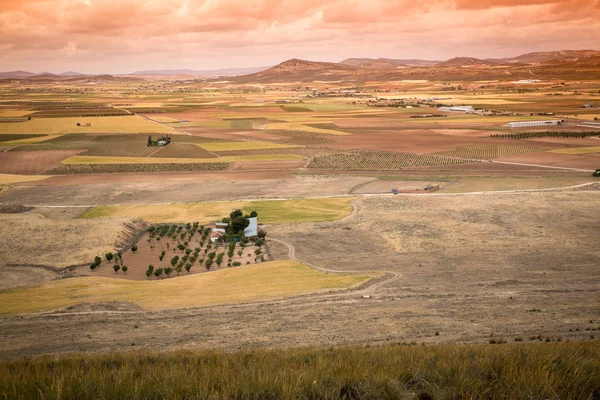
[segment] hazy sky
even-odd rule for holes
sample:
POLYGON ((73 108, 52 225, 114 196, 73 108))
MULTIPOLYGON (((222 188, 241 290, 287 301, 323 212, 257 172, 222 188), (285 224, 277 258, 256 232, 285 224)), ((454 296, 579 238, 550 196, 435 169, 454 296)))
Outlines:
POLYGON ((350 57, 372 57, 446 59, 457 56, 490 57, 512 56, 527 52, 566 49, 600 49, 600 0, 362 0, 0 0, 0 71, 22 69, 34 72, 75 70, 86 73, 124 73, 145 69, 203 69, 271 65, 293 58, 321 61, 338 61, 350 57))

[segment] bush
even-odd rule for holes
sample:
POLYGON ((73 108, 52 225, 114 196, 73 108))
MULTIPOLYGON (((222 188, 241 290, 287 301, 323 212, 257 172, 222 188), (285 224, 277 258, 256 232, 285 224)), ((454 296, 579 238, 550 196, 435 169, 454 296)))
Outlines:
POLYGON ((118 273, 118 272, 120 268, 121 267, 117 264, 116 263, 113 267, 113 269, 115 272, 115 274, 118 273))
POLYGON ((112 252, 108 252, 110 253, 106 253, 105 256, 106 259, 109 263, 112 260, 114 256, 112 252))
POLYGON ((126 266, 124 266, 121 268, 124 274, 126 274, 128 270, 128 267, 126 266))
POLYGON ((138 248, 137 244, 134 244, 131 248, 131 249, 133 253, 137 252, 138 248))

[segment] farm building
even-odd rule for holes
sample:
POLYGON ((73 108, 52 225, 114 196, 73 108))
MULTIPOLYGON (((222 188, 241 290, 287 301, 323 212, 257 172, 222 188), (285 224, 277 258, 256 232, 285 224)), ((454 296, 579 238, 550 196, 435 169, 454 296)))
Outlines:
POLYGON ((448 107, 439 107, 440 112, 441 111, 450 112, 462 112, 468 114, 475 113, 475 109, 471 106, 450 106, 448 107))
POLYGON ((258 226, 257 217, 253 217, 248 219, 249 223, 248 227, 244 229, 244 236, 249 237, 256 236, 258 233, 258 226))
POLYGON ((561 120, 547 120, 543 121, 528 121, 510 122, 506 124, 506 127, 513 128, 529 127, 548 126, 554 126, 561 125, 563 121, 561 120))
POLYGON ((211 234, 211 242, 214 242, 218 240, 225 235, 226 232, 225 229, 219 228, 213 228, 211 234))

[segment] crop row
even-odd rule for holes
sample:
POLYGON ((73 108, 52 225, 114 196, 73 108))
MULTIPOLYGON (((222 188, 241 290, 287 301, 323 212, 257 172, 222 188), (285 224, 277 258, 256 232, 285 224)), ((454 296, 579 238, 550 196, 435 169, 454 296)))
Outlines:
POLYGON ((339 149, 335 149, 324 147, 298 147, 296 148, 265 149, 241 150, 217 151, 213 152, 221 156, 235 156, 254 155, 277 154, 297 154, 308 158, 339 153, 339 149))
POLYGON ((396 170, 408 167, 415 167, 445 165, 454 165, 467 163, 471 161, 433 155, 420 155, 408 153, 372 152, 355 151, 348 153, 340 153, 331 155, 315 157, 308 166, 309 169, 332 170, 345 170, 349 171, 358 170, 396 170))
POLYGON ((43 173, 46 175, 71 175, 88 174, 111 173, 153 172, 167 172, 190 171, 216 171, 225 170, 229 167, 229 163, 216 163, 174 163, 152 164, 64 164, 43 173))
POLYGON ((490 136, 493 137, 501 138, 522 139, 529 139, 534 138, 553 137, 576 138, 582 138, 596 136, 600 136, 600 131, 591 132, 589 131, 545 131, 543 132, 523 132, 519 133, 499 134, 495 134, 490 136))
POLYGON ((499 157, 545 151, 549 149, 529 146, 522 146, 518 145, 514 146, 506 145, 485 144, 481 145, 471 145, 459 146, 449 151, 439 152, 433 154, 442 156, 462 158, 484 160, 491 159, 499 157))
POLYGON ((158 151, 151 155, 154 157, 171 158, 216 158, 216 155, 206 150, 201 148, 195 144, 189 143, 172 143, 167 146, 158 148, 158 151))

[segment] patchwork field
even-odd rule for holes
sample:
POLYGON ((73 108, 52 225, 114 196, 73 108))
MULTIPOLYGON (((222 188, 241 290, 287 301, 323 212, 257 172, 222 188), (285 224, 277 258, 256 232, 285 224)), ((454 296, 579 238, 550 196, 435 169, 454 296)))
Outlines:
MULTIPOLYGON (((600 331, 597 294, 598 181, 591 172, 600 167, 599 130, 585 125, 598 112, 580 107, 597 99, 598 81, 549 81, 520 85, 507 80, 466 81, 402 80, 389 82, 332 80, 252 84, 198 79, 182 80, 165 77, 119 78, 113 82, 84 85, 65 80, 59 84, 35 83, 28 92, 12 81, 0 81, 0 281, 0 328, 6 338, 0 358, 84 351, 96 353, 145 349, 219 348, 225 350, 308 346, 379 345, 437 344, 527 342, 577 342, 571 345, 594 346, 600 331), (267 233, 267 243, 253 244, 210 271, 193 264, 191 271, 146 277, 145 270, 150 264, 162 268, 197 244, 177 236, 158 244, 143 230, 151 223, 209 223, 228 215, 234 209, 258 212, 260 225, 267 233), (564 119, 563 125, 552 127, 507 128, 507 122, 564 119), (472 105, 476 113, 445 112, 439 106, 472 105), (123 250, 126 273, 105 256, 123 250), (426 185, 441 185, 437 192, 422 193, 426 185), (95 256, 104 257, 93 272, 89 267, 95 256), (392 188, 413 193, 390 194, 392 188), (137 238, 139 250, 130 249, 137 238)), ((387 397, 417 398, 416 372, 396 380, 416 383, 398 397, 386 379, 387 397)), ((381 397, 366 391, 346 393, 346 398, 381 397)), ((452 393, 469 398, 464 392, 435 391, 437 399, 452 393)), ((560 398, 556 393, 540 391, 540 398, 560 398)), ((591 393, 588 386, 568 393, 591 393)), ((486 373, 485 379, 498 382, 497 377, 486 373)), ((476 398, 502 393, 487 391, 476 398)))

